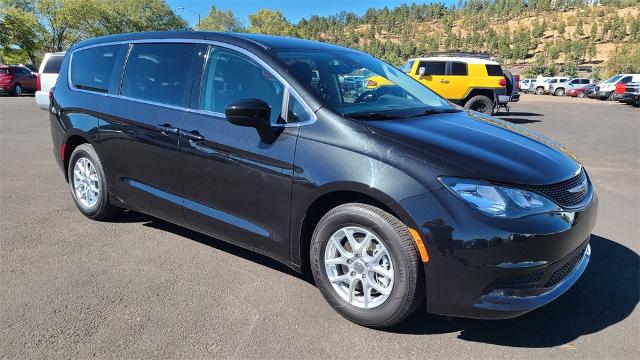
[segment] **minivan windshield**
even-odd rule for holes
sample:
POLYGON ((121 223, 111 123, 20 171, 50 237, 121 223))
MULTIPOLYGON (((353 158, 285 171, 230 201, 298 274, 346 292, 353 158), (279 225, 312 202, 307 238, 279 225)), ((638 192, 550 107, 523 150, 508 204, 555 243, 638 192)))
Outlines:
POLYGON ((357 119, 382 120, 414 117, 438 113, 459 111, 448 102, 400 70, 371 56, 361 53, 347 51, 305 50, 283 50, 276 53, 288 67, 290 72, 330 109, 346 117, 357 119))

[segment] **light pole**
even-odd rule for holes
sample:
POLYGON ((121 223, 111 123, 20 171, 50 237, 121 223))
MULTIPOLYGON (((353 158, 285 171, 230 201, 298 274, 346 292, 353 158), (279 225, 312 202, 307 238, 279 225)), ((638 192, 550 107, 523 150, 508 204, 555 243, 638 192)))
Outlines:
POLYGON ((200 13, 197 12, 193 10, 182 6, 179 6, 175 8, 179 10, 181 10, 190 11, 198 16, 198 21, 196 25, 198 28, 201 21, 200 13))

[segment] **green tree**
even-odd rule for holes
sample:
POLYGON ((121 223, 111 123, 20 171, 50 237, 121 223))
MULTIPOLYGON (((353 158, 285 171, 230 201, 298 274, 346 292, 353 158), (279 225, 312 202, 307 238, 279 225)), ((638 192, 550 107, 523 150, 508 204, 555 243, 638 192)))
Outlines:
POLYGON ((601 68, 599 67, 593 67, 591 72, 590 77, 596 83, 597 83, 602 80, 601 68))
POLYGON ((597 33, 598 29, 596 21, 594 20, 591 26, 590 33, 591 37, 594 41, 597 40, 597 33))
POLYGON ((283 36, 291 35, 293 31, 293 26, 289 23, 281 12, 276 10, 262 9, 255 13, 248 16, 250 25, 247 29, 248 32, 255 33, 278 35, 285 35, 283 36))
POLYGON ((572 62, 567 62, 563 67, 563 75, 569 77, 577 77, 578 73, 576 64, 572 62))
POLYGON ((630 43, 623 46, 616 46, 609 54, 606 63, 606 69, 608 74, 610 75, 618 73, 640 73, 640 43, 632 44, 630 43))
POLYGON ((575 30, 575 34, 578 36, 583 36, 584 34, 583 26, 583 22, 581 18, 580 17, 577 21, 575 30))
POLYGON ((0 54, 2 58, 0 62, 9 63, 19 63, 38 64, 42 51, 42 47, 43 39, 46 34, 44 27, 38 22, 36 14, 25 7, 3 6, 0 10, 0 54))
POLYGON ((221 10, 212 5, 208 15, 201 19, 196 28, 199 30, 233 32, 243 31, 242 23, 234 15, 232 11, 228 10, 221 10))

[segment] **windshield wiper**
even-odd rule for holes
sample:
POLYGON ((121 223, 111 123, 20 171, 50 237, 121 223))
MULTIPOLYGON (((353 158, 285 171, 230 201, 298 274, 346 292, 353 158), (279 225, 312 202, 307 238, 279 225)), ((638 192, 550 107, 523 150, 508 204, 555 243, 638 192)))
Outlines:
POLYGON ((356 112, 352 113, 347 113, 342 115, 354 119, 380 120, 384 120, 399 119, 406 118, 409 116, 403 116, 395 114, 384 113, 380 112, 356 112))

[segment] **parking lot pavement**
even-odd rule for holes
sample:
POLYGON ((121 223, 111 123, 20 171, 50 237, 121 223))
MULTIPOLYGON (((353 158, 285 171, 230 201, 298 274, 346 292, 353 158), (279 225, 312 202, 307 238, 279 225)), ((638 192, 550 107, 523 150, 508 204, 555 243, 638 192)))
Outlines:
POLYGON ((628 359, 639 357, 640 318, 636 307, 639 297, 640 125, 640 110, 622 104, 590 100, 527 95, 512 106, 510 114, 500 113, 499 118, 533 129, 568 146, 586 166, 600 196, 600 211, 592 242, 592 260, 582 279, 556 302, 513 320, 487 321, 448 318, 418 312, 407 321, 387 331, 372 330, 349 323, 332 310, 312 284, 273 261, 222 242, 143 215, 128 214, 112 222, 92 222, 76 211, 62 175, 53 160, 47 113, 38 109, 32 97, 0 99, 0 358, 262 358, 394 358, 485 359, 508 358, 628 359))

